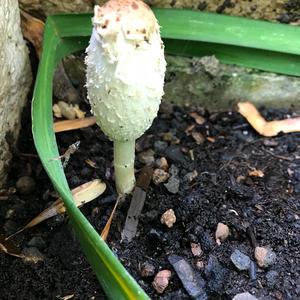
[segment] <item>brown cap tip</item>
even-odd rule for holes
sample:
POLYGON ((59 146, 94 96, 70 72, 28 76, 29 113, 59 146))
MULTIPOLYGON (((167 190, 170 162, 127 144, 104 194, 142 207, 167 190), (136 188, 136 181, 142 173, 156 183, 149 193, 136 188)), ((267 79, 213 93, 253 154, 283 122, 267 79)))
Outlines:
POLYGON ((94 9, 94 14, 93 23, 96 28, 98 33, 103 37, 116 35, 121 29, 128 40, 148 40, 153 32, 158 31, 159 27, 156 19, 153 13, 147 4, 140 0, 110 0, 101 7, 96 5, 94 9))

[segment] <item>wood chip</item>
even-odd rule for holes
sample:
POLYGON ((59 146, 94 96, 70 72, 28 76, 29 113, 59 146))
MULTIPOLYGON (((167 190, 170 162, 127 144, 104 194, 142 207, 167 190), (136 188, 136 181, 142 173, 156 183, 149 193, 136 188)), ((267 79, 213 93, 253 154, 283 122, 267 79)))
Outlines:
POLYGON ((125 223, 124 228, 121 234, 122 240, 126 240, 130 243, 134 237, 135 237, 139 220, 140 215, 143 208, 146 196, 146 192, 150 184, 153 172, 153 168, 149 166, 145 166, 141 171, 138 177, 136 186, 134 190, 133 195, 127 215, 125 223))
POLYGON ((212 137, 208 136, 206 138, 209 142, 214 143, 216 139, 212 137))
POLYGON ((93 161, 89 159, 85 160, 85 162, 91 167, 96 169, 97 168, 98 168, 96 163, 93 161))
POLYGON ((262 170, 256 169, 254 169, 248 172, 249 177, 250 176, 253 177, 260 177, 260 178, 264 177, 264 174, 262 170))
POLYGON ((65 131, 74 130, 91 126, 95 124, 96 122, 96 118, 94 117, 87 117, 85 118, 72 120, 68 120, 56 122, 54 124, 54 130, 56 133, 65 131))

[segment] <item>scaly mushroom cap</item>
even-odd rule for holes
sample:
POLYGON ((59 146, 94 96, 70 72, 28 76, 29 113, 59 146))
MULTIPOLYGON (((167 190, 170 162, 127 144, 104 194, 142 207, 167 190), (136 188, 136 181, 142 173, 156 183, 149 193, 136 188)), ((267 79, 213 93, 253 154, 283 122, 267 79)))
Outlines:
POLYGON ((86 61, 87 67, 87 83, 88 95, 93 111, 98 123, 106 135, 112 140, 123 141, 137 139, 150 126, 157 113, 163 92, 164 77, 166 66, 164 55, 164 47, 160 37, 159 26, 153 13, 144 2, 137 0, 111 0, 101 7, 95 5, 93 21, 94 27, 87 53, 86 61))
POLYGON ((102 36, 116 35, 121 29, 128 40, 141 40, 148 39, 159 27, 155 17, 148 5, 141 1, 137 0, 134 1, 130 0, 111 0, 101 7, 96 5, 94 9, 94 15, 93 22, 96 26, 98 32, 102 36))

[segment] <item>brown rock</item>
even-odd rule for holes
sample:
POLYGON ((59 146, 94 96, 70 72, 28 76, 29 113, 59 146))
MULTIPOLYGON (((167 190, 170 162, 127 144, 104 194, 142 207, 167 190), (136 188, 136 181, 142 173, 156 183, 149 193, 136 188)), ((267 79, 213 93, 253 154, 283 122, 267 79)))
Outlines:
POLYGON ((176 217, 175 213, 173 209, 170 209, 168 210, 162 215, 160 220, 162 224, 164 224, 168 227, 170 228, 173 227, 173 226, 176 221, 176 217))
POLYGON ((161 157, 161 158, 156 160, 156 166, 161 169, 166 171, 166 169, 167 171, 169 167, 167 159, 165 157, 161 157))
POLYGON ((161 271, 157 273, 152 284, 152 285, 157 292, 161 294, 161 293, 165 292, 164 291, 167 287, 169 283, 169 280, 171 276, 171 271, 167 270, 161 270, 161 271))
POLYGON ((216 241, 218 245, 222 244, 220 243, 226 240, 229 235, 229 228, 226 224, 220 223, 218 223, 215 235, 216 241))
POLYGON ((256 247, 255 250, 255 258, 259 267, 268 267, 274 263, 276 259, 276 254, 271 249, 264 247, 256 247))
POLYGON ((155 169, 153 173, 153 174, 152 178, 154 183, 157 185, 164 182, 168 180, 169 176, 169 174, 165 171, 161 169, 155 169))

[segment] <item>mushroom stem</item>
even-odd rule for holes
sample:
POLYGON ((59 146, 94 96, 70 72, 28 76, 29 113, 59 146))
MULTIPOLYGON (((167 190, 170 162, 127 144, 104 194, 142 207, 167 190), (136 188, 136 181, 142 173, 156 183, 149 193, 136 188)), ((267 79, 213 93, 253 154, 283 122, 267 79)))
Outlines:
POLYGON ((133 189, 135 184, 134 165, 135 153, 135 140, 130 140, 128 141, 114 141, 114 160, 115 176, 116 186, 118 193, 122 195, 130 193, 133 189))

